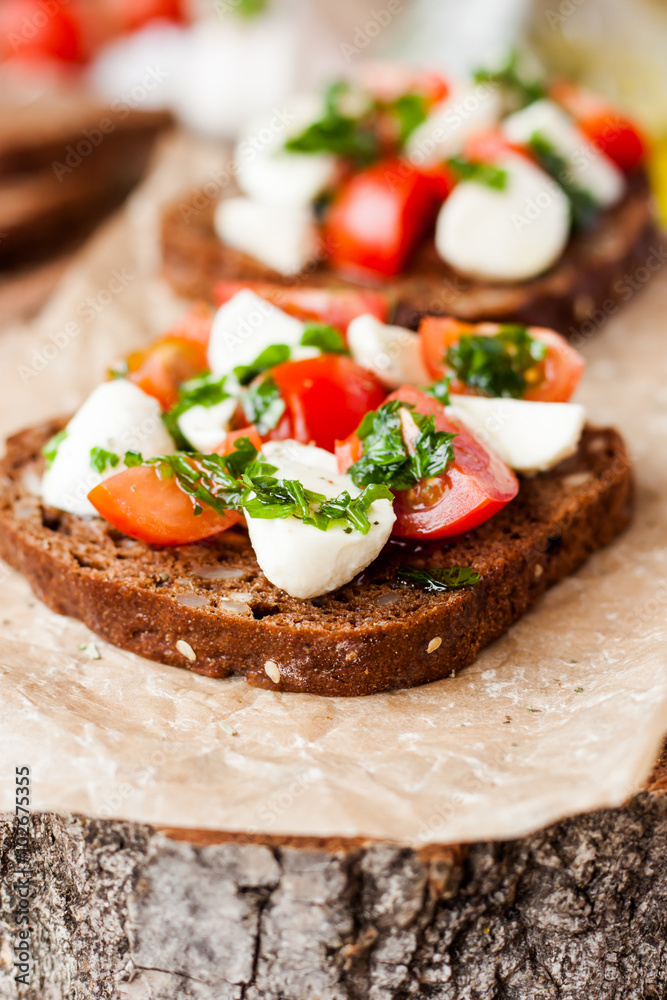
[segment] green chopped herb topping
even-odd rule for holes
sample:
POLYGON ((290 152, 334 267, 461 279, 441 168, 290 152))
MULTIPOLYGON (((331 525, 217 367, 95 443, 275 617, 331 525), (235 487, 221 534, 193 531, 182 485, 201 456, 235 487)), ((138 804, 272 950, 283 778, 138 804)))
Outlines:
POLYGON ((460 180, 478 183, 499 190, 504 190, 507 183, 507 171, 491 164, 477 162, 467 159, 462 156, 456 156, 449 159, 447 163, 460 180))
POLYGON ((329 325, 311 323, 306 326, 300 342, 302 346, 318 348, 322 353, 335 354, 349 354, 345 339, 339 330, 329 325))
POLYGON ((273 477, 245 476, 244 480, 252 490, 252 495, 240 503, 244 510, 253 518, 283 518, 295 515, 304 522, 321 530, 327 530, 331 525, 336 524, 367 534, 370 529, 368 510, 373 502, 380 499, 393 500, 393 495, 387 487, 374 484, 365 488, 358 497, 352 498, 347 490, 329 500, 324 495, 308 490, 296 480, 280 480, 273 477))
POLYGON ((540 165, 560 186, 568 197, 573 227, 578 230, 590 228, 597 218, 599 213, 599 206, 595 199, 590 192, 580 187, 573 179, 571 170, 565 158, 560 155, 552 144, 543 134, 538 131, 531 136, 529 145, 540 165))
POLYGON ((361 488, 373 483, 383 483, 393 490, 409 489, 422 479, 434 477, 443 473, 455 457, 452 442, 455 435, 436 431, 433 416, 421 414, 415 411, 412 405, 399 400, 393 400, 366 414, 357 432, 362 444, 362 457, 349 468, 348 473, 357 487, 361 488), (403 425, 399 411, 407 408, 419 432, 412 449, 408 449, 403 436, 403 425))
POLYGON ((256 385, 252 385, 248 388, 241 401, 244 413, 248 422, 254 424, 261 435, 276 427, 285 411, 285 402, 282 397, 278 386, 272 376, 268 376, 256 385))
POLYGON ((528 372, 535 368, 545 358, 547 348, 544 342, 532 337, 524 326, 508 324, 501 327, 497 334, 490 336, 472 334, 462 336, 459 341, 448 349, 444 359, 462 383, 486 396, 521 398, 529 386, 528 372))
POLYGON ((98 473, 103 474, 108 467, 115 468, 120 462, 120 456, 101 447, 93 447, 90 452, 90 464, 98 473))
POLYGON ((439 401, 442 405, 447 406, 450 402, 450 390, 451 376, 446 376, 422 390, 439 401))
POLYGON ((229 398, 230 394, 226 388, 226 377, 204 373, 181 384, 179 391, 179 398, 175 405, 163 415, 163 422, 178 447, 184 449, 190 448, 180 429, 178 422, 181 415, 194 406, 212 407, 229 398))
POLYGON ((541 82, 525 80, 517 70, 517 53, 512 53, 504 65, 497 70, 479 69, 474 76, 476 82, 494 84, 499 86, 513 95, 521 108, 545 96, 547 91, 541 82))
POLYGON ((241 385, 247 385, 255 378, 269 369, 289 360, 291 353, 291 348, 285 344, 273 344, 260 353, 251 364, 238 366, 233 369, 234 375, 241 385))
POLYGON ((446 568, 438 568, 429 571, 410 566, 406 566, 399 569, 397 577, 401 583, 428 591, 448 591, 476 585, 480 579, 480 575, 469 567, 457 566, 446 568))
POLYGON ((52 464, 56 456, 59 447, 62 442, 67 436, 67 430, 63 429, 51 438, 43 447, 42 452, 46 460, 48 465, 52 464))

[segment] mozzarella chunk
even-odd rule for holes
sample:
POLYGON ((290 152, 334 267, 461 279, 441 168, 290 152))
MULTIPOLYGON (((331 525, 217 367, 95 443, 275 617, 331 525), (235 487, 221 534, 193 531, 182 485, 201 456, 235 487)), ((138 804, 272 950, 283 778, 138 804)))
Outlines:
POLYGON ((207 454, 220 445, 225 437, 229 424, 238 404, 236 397, 230 397, 210 407, 199 405, 193 406, 180 415, 178 422, 179 429, 188 442, 195 450, 207 454))
POLYGON ((317 229, 312 213, 307 208, 268 206, 245 197, 233 197, 221 200, 215 210, 214 223, 216 234, 223 243, 253 257, 280 274, 288 276, 298 273, 321 252, 317 229))
MULTIPOLYGON (((355 530, 346 533, 343 526, 333 525, 323 532, 293 516, 280 519, 263 519, 246 516, 249 534, 259 565, 269 581, 292 596, 301 599, 311 598, 330 592, 350 581, 377 557, 389 538, 395 518, 391 501, 382 499, 374 502, 367 513, 372 526, 366 536, 355 530)), ((347 490, 353 498, 360 493, 349 476, 338 474, 336 456, 320 448, 291 441, 268 442, 262 450, 266 460, 277 467, 276 476, 282 479, 295 479, 311 490, 331 498, 347 490)))
POLYGON ((238 365, 249 365, 269 346, 283 344, 291 348, 293 357, 311 356, 318 351, 299 347, 305 327, 303 323, 287 314, 248 289, 244 289, 235 295, 217 311, 214 317, 208 348, 208 361, 211 372, 220 376, 230 374, 238 365))
POLYGON ((441 207, 436 226, 435 245, 441 258, 462 273, 493 281, 522 281, 538 275, 552 266, 562 253, 568 241, 570 229, 570 211, 568 199, 562 189, 543 171, 520 156, 508 155, 499 159, 497 166, 506 171, 507 181, 504 189, 497 189, 475 181, 465 181, 458 184, 441 207))
POLYGON ((127 450, 139 451, 145 458, 174 453, 174 444, 163 423, 159 402, 125 379, 117 379, 102 384, 93 391, 66 427, 66 435, 60 444, 52 464, 45 472, 42 483, 42 494, 45 504, 80 516, 92 516, 98 513, 87 498, 89 491, 109 477, 125 468, 123 458, 127 450), (120 463, 100 473, 91 465, 91 449, 99 447, 120 457, 120 463))
POLYGON ((569 175, 576 185, 589 193, 598 204, 608 208, 620 200, 625 190, 625 181, 621 172, 609 158, 599 151, 561 107, 549 100, 545 99, 533 103, 506 118, 501 128, 510 141, 519 144, 528 144, 536 133, 542 135, 553 147, 556 152, 566 161, 569 175))
POLYGON ((495 125, 501 116, 502 108, 502 98, 497 88, 485 83, 463 83, 456 86, 445 100, 437 104, 424 121, 409 137, 406 150, 408 158, 418 166, 436 165, 462 152, 467 141, 470 137, 495 125))
POLYGON ((276 208, 306 208, 321 194, 333 185, 338 172, 337 157, 327 154, 308 154, 289 152, 284 147, 287 139, 297 135, 322 116, 324 109, 321 98, 310 96, 293 101, 284 111, 274 111, 253 123, 239 140, 235 148, 236 178, 242 192, 257 203, 276 208))
POLYGON ((585 408, 579 404, 567 403, 537 402, 507 398, 491 398, 453 394, 448 411, 464 422, 495 451, 510 468, 526 474, 545 471, 576 452, 585 421, 585 408))
POLYGON ((350 323, 347 334, 349 348, 355 361, 362 366, 375 372, 382 383, 389 388, 396 388, 403 384, 422 385, 430 382, 430 377, 424 366, 421 356, 419 335, 402 327, 385 324, 370 314, 364 314, 357 317, 350 323))

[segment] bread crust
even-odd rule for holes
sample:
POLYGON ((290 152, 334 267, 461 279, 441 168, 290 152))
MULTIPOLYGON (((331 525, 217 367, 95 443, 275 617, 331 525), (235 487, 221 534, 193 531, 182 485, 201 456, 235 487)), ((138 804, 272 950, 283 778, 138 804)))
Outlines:
MULTIPOLYGON (((493 320, 518 322, 551 327, 574 339, 587 335, 587 322, 597 328, 628 296, 624 278, 644 264, 657 235, 653 215, 651 195, 645 172, 640 171, 629 178, 627 194, 618 206, 602 214, 593 228, 572 238, 559 262, 545 274, 520 284, 503 284, 473 280, 459 274, 440 260, 432 240, 423 245, 407 272, 392 279, 390 293, 395 305, 395 322, 415 330, 423 315, 453 315, 467 321, 493 320)), ((162 223, 163 274, 178 294, 213 301, 215 283, 224 280, 259 280, 310 287, 349 287, 352 282, 346 282, 323 263, 289 281, 250 257, 225 245, 217 238, 212 225, 215 202, 200 198, 202 192, 190 192, 166 209, 162 223)))
POLYGON ((43 466, 41 447, 65 422, 60 420, 12 436, 0 468, 0 556, 26 577, 38 597, 56 612, 78 618, 107 642, 152 659, 216 678, 241 673, 249 683, 260 687, 333 696, 357 696, 439 680, 462 668, 538 601, 546 589, 578 568, 593 552, 612 541, 628 524, 632 509, 632 469, 622 440, 615 430, 586 428, 577 454, 546 474, 522 480, 518 498, 483 526, 443 545, 417 545, 403 540, 391 541, 375 563, 346 586, 323 597, 301 602, 272 586, 261 573, 245 532, 234 528, 204 543, 176 548, 152 547, 124 536, 100 519, 87 520, 43 507, 34 490, 43 466), (395 581, 397 569, 406 562, 424 567, 470 565, 482 575, 478 586, 445 594, 412 589, 395 581), (196 658, 192 661, 183 652, 178 640, 188 643, 196 658))

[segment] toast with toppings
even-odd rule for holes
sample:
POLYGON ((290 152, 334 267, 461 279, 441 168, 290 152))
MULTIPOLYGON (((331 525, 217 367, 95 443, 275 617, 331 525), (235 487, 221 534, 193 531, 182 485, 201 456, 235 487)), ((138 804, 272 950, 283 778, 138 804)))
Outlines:
POLYGON ((268 281, 301 288, 372 287, 384 292, 396 323, 415 329, 423 315, 452 315, 471 322, 490 319, 548 326, 574 337, 587 335, 632 294, 632 273, 646 261, 656 235, 645 167, 645 142, 635 126, 593 95, 563 81, 524 81, 514 65, 464 81, 395 66, 361 66, 352 78, 335 82, 322 94, 295 100, 284 118, 254 123, 238 141, 222 198, 191 191, 165 210, 162 231, 164 275, 179 294, 218 302, 219 283, 268 281))
POLYGON ((12 436, 0 468, 0 556, 25 576, 39 598, 56 612, 79 618, 104 640, 145 657, 217 678, 239 673, 254 686, 332 696, 353 696, 418 685, 446 677, 473 661, 480 650, 502 634, 540 599, 546 589, 576 570, 594 552, 612 541, 628 525, 632 510, 632 477, 627 451, 615 430, 586 428, 576 453, 549 471, 521 480, 518 496, 492 519, 458 539, 418 546, 400 538, 389 543, 375 562, 349 583, 331 593, 309 600, 296 600, 269 583, 260 570, 246 533, 235 527, 206 542, 176 548, 154 547, 125 536, 100 519, 88 520, 44 506, 34 489, 44 465, 43 444, 64 425, 59 421, 12 436), (482 578, 475 587, 447 593, 419 590, 399 581, 399 572, 408 565, 429 570, 460 565, 471 566, 482 578))

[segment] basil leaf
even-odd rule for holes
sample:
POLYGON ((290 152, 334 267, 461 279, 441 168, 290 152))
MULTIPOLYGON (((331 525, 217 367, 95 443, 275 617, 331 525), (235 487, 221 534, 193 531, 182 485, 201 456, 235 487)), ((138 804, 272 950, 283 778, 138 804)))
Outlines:
POLYGON ((481 163, 466 159, 462 156, 451 157, 447 162, 450 167, 462 181, 469 181, 482 184, 497 190, 504 190, 507 183, 507 171, 491 164, 481 163))
POLYGON ((540 165, 560 186, 568 197, 573 227, 577 230, 588 229, 595 222, 599 214, 599 206, 592 194, 575 183, 572 177, 570 168, 565 158, 560 155, 548 139, 538 131, 533 134, 530 140, 529 145, 540 165))
POLYGON ((321 118, 307 127, 302 133, 287 140, 284 147, 289 151, 303 153, 329 153, 350 159, 359 165, 367 165, 379 157, 380 151, 380 142, 374 124, 372 116, 363 112, 357 116, 346 114, 341 108, 341 99, 350 92, 350 85, 342 80, 331 84, 325 95, 325 110, 321 118))
POLYGON ((442 405, 446 406, 450 404, 450 391, 451 376, 444 376, 442 379, 423 389, 424 392, 438 400, 442 405))
POLYGON ((183 450, 187 450, 191 447, 180 430, 178 422, 179 417, 190 408, 197 405, 209 408, 218 404, 228 398, 230 394, 226 389, 226 376, 219 376, 205 373, 181 384, 178 400, 171 409, 162 415, 163 422, 178 447, 183 450))
POLYGON ((411 405, 399 400, 393 400, 366 415, 357 432, 362 444, 362 457, 348 469, 348 473, 359 488, 373 484, 384 484, 393 490, 409 489, 422 479, 434 477, 443 473, 454 458, 452 441, 455 435, 436 431, 433 416, 416 413, 411 405), (403 426, 399 412, 402 407, 408 409, 419 431, 411 452, 407 447, 403 435, 403 426))
POLYGON ((101 474, 105 472, 108 467, 114 468, 119 464, 120 460, 119 455, 100 447, 93 447, 90 452, 90 465, 101 474))
POLYGON ((137 467, 143 464, 143 459, 141 453, 134 451, 126 451, 124 458, 124 463, 127 468, 137 467))
MULTIPOLYGON (((497 334, 490 336, 472 334, 462 336, 459 341, 448 349, 444 359, 460 381, 484 395, 494 397, 522 398, 529 384, 526 374, 537 366, 546 356, 546 345, 541 341, 532 337, 524 326, 507 324, 501 327, 497 334)), ((530 381, 531 386, 536 384, 541 373, 536 372, 536 378, 530 381)))
POLYGON ((255 477, 248 475, 243 478, 253 494, 240 502, 240 506, 252 517, 269 519, 296 516, 305 523, 321 530, 326 530, 333 525, 343 526, 347 530, 356 530, 365 535, 371 527, 367 512, 373 502, 380 499, 393 500, 393 495, 386 487, 374 485, 367 488, 356 498, 352 498, 347 490, 335 497, 327 500, 325 496, 306 489, 299 482, 292 480, 281 480, 269 477, 255 477))
POLYGON ((488 83, 498 85, 512 94, 521 108, 546 96, 546 89, 542 83, 534 81, 526 81, 519 73, 517 67, 517 53, 512 53, 505 64, 497 70, 492 70, 481 68, 474 75, 475 81, 479 83, 488 83))
POLYGON ((410 566, 406 566, 398 569, 397 578, 403 584, 428 591, 435 592, 449 591, 477 584, 480 579, 480 575, 469 567, 459 566, 435 569, 429 571, 410 566))
POLYGON ((277 425, 285 411, 285 402, 276 383, 272 377, 268 376, 256 385, 250 386, 242 398, 242 407, 247 420, 255 425, 260 434, 266 433, 277 425))
POLYGON ((423 95, 410 93, 401 96, 385 108, 398 121, 399 141, 402 146, 415 130, 427 118, 427 108, 425 99, 423 95))
POLYGON ((43 446, 42 453, 50 467, 56 456, 59 446, 67 436, 67 430, 63 429, 55 435, 43 446))
POLYGON ((274 344, 263 350, 251 364, 238 366, 233 369, 234 375, 240 384, 245 386, 258 376, 267 370, 290 359, 291 351, 290 346, 283 344, 274 344))
POLYGON ((306 325, 300 342, 302 346, 311 347, 315 347, 324 353, 335 354, 350 354, 344 338, 338 329, 329 325, 315 323, 306 325))

